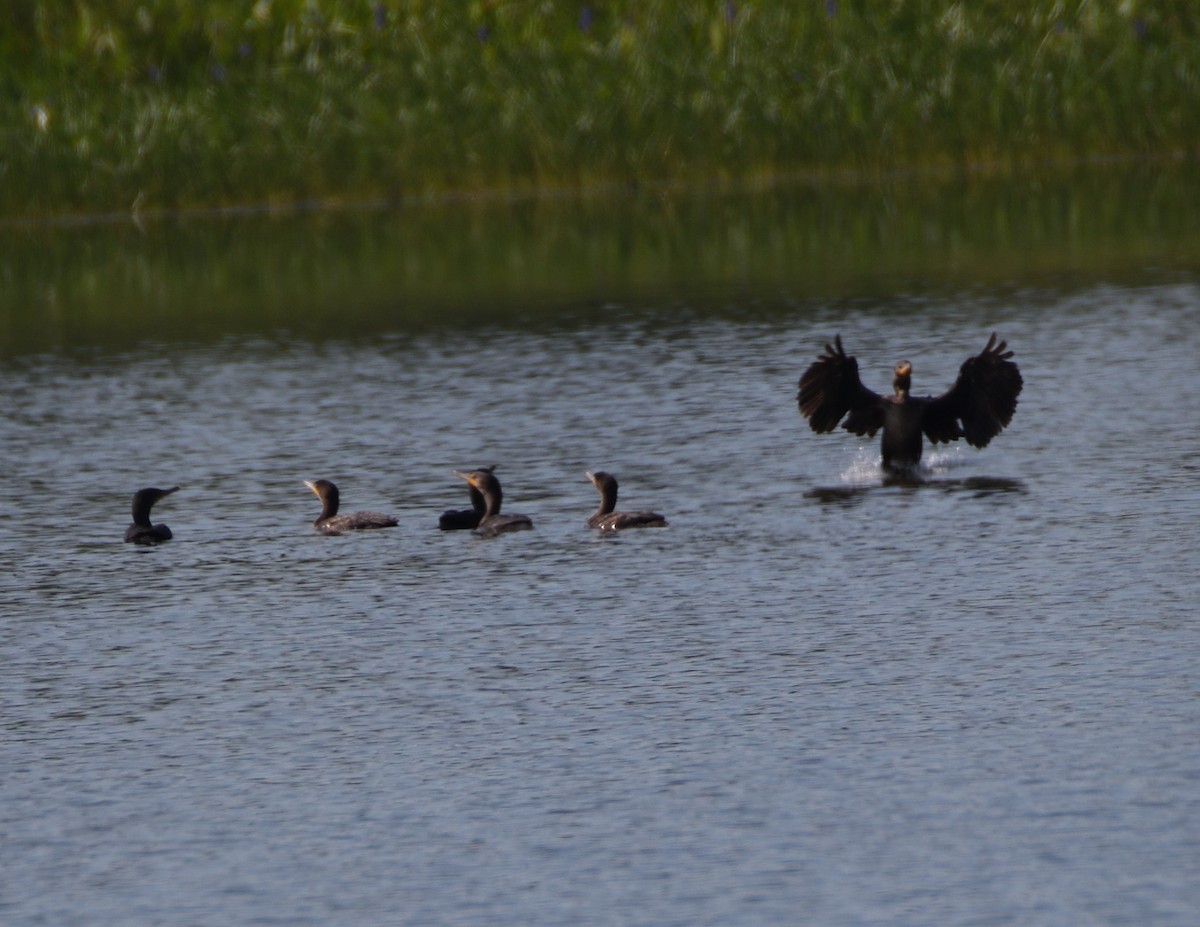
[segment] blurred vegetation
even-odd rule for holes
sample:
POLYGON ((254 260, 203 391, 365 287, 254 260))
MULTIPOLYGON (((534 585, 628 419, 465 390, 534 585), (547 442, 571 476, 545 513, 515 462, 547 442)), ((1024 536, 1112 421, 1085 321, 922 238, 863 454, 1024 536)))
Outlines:
POLYGON ((1091 168, 1014 176, 926 179, 857 185, 797 184, 754 192, 613 195, 475 202, 441 201, 392 208, 222 215, 199 221, 188 215, 129 221, 28 222, 0 225, 0 361, 60 351, 127 350, 139 343, 215 342, 244 335, 268 339, 374 337, 490 326, 523 330, 666 319, 677 325, 679 312, 748 320, 817 312, 865 310, 910 293, 914 313, 933 298, 1013 307, 1036 304, 1039 292, 1067 292, 1107 283, 1121 287, 1194 282, 1200 246, 1200 165, 1189 163, 1166 169, 1091 168))
POLYGON ((990 164, 1006 170, 1049 160, 1194 153, 1200 132, 1200 7, 1188 0, 1023 3, 896 0, 860 4, 823 0, 790 4, 675 0, 566 2, 371 0, 25 0, 0 7, 0 215, 18 216, 259 203, 386 199, 451 191, 520 191, 673 181, 747 181, 788 173, 871 172, 990 164))

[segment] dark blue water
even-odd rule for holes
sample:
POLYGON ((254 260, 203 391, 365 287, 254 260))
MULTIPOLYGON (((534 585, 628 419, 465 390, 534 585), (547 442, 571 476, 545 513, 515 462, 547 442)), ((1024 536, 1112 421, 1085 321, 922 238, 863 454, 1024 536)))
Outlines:
POLYGON ((0 501, 0 918, 5 924, 572 925, 1193 925, 1200 914, 1200 476, 1196 443, 1200 288, 1186 281, 1136 286, 1077 281, 1060 289, 887 294, 846 305, 799 305, 781 291, 715 304, 695 295, 610 305, 562 326, 503 324, 306 341, 291 334, 11 357, 0 368, 0 455, 6 488, 0 501), (872 441, 812 434, 795 411, 796 377, 838 331, 873 389, 886 389, 896 359, 912 359, 916 392, 941 392, 994 328, 1010 341, 1027 384, 1011 427, 983 452, 959 445, 929 453, 923 485, 883 486, 872 441), (451 469, 497 463, 509 510, 531 514, 536 530, 491 541, 435 530, 438 513, 467 501, 451 469), (582 527, 597 499, 582 472, 603 467, 621 477, 623 504, 665 512, 670 528, 602 538, 582 527), (341 485, 344 507, 394 512, 400 528, 332 539, 311 532, 317 502, 300 481, 325 477, 341 485), (181 484, 154 512, 176 539, 152 551, 121 543, 134 488, 181 484))

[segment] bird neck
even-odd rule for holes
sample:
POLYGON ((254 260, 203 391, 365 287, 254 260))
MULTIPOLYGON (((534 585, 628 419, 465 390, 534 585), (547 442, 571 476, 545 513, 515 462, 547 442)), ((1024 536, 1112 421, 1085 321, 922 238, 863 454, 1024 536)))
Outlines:
POLYGON ((133 524, 143 527, 153 527, 150 518, 150 513, 153 502, 138 497, 133 500, 132 509, 133 524))
POLYGON ((617 491, 616 487, 610 484, 597 487, 601 496, 601 500, 594 516, 600 516, 611 513, 615 508, 617 500, 617 491))
POLYGON ((317 521, 321 521, 336 516, 338 512, 340 501, 338 493, 333 492, 321 497, 322 509, 317 521))
POLYGON ((503 498, 503 494, 499 485, 479 490, 484 502, 483 514, 483 518, 491 517, 500 513, 503 498))

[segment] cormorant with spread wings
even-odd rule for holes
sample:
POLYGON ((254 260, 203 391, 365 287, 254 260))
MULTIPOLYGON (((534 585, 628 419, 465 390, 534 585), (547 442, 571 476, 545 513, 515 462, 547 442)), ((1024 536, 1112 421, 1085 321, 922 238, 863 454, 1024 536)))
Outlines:
POLYGON ((952 388, 938 397, 909 396, 912 366, 906 359, 894 366, 893 395, 882 396, 866 388, 860 380, 856 358, 845 353, 839 335, 800 378, 798 398, 799 411, 806 417, 815 433, 830 433, 845 416, 844 428, 855 434, 873 436, 882 428, 881 448, 883 469, 890 474, 913 472, 921 461, 923 433, 934 444, 965 438, 973 446, 983 448, 1011 421, 1023 383, 1018 367, 1010 358, 1014 353, 993 333, 983 351, 965 361, 952 388))

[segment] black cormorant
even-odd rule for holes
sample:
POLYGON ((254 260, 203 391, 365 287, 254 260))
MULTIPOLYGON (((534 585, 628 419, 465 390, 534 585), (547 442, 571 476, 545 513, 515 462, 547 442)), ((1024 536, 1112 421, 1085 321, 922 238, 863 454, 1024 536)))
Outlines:
POLYGON ((325 534, 336 535, 348 530, 359 530, 392 527, 398 524, 397 519, 391 516, 369 511, 338 515, 340 496, 337 485, 327 480, 321 479, 314 482, 305 480, 304 484, 321 499, 322 505, 321 513, 313 523, 314 529, 325 534))
POLYGON ((482 495, 484 502, 484 513, 473 533, 483 537, 491 537, 501 533, 533 528, 532 520, 529 516, 521 514, 500 514, 503 497, 501 486, 490 468, 467 471, 452 471, 454 475, 465 481, 482 495))
POLYGON ((855 434, 872 436, 882 427, 882 467, 890 474, 911 473, 918 466, 922 452, 922 432, 933 444, 964 438, 973 446, 983 448, 1011 421, 1022 386, 1022 377, 1005 344, 993 333, 983 351, 963 363, 957 380, 950 389, 939 397, 912 397, 909 392, 913 365, 903 360, 894 367, 893 396, 878 395, 861 384, 856 358, 845 353, 838 335, 799 380, 798 406, 816 433, 831 432, 845 416, 844 428, 855 434))
POLYGON ((158 500, 178 490, 178 485, 168 489, 146 488, 137 491, 132 498, 132 514, 133 522, 127 529, 124 536, 124 541, 141 545, 151 545, 172 539, 173 534, 166 524, 153 525, 150 520, 151 508, 158 500))
POLYGON ((615 512, 618 492, 618 483, 615 477, 603 471, 596 472, 586 472, 586 476, 600 492, 601 500, 598 508, 586 521, 586 526, 604 531, 614 531, 631 528, 654 527, 665 527, 668 523, 665 517, 658 513, 649 511, 631 512, 615 512))
MULTIPOLYGON (((484 515, 486 504, 482 493, 468 482, 467 488, 472 505, 472 510, 448 510, 442 513, 439 519, 439 529, 447 530, 475 529, 484 515)), ((492 473, 497 465, 477 468, 481 471, 492 473)))

